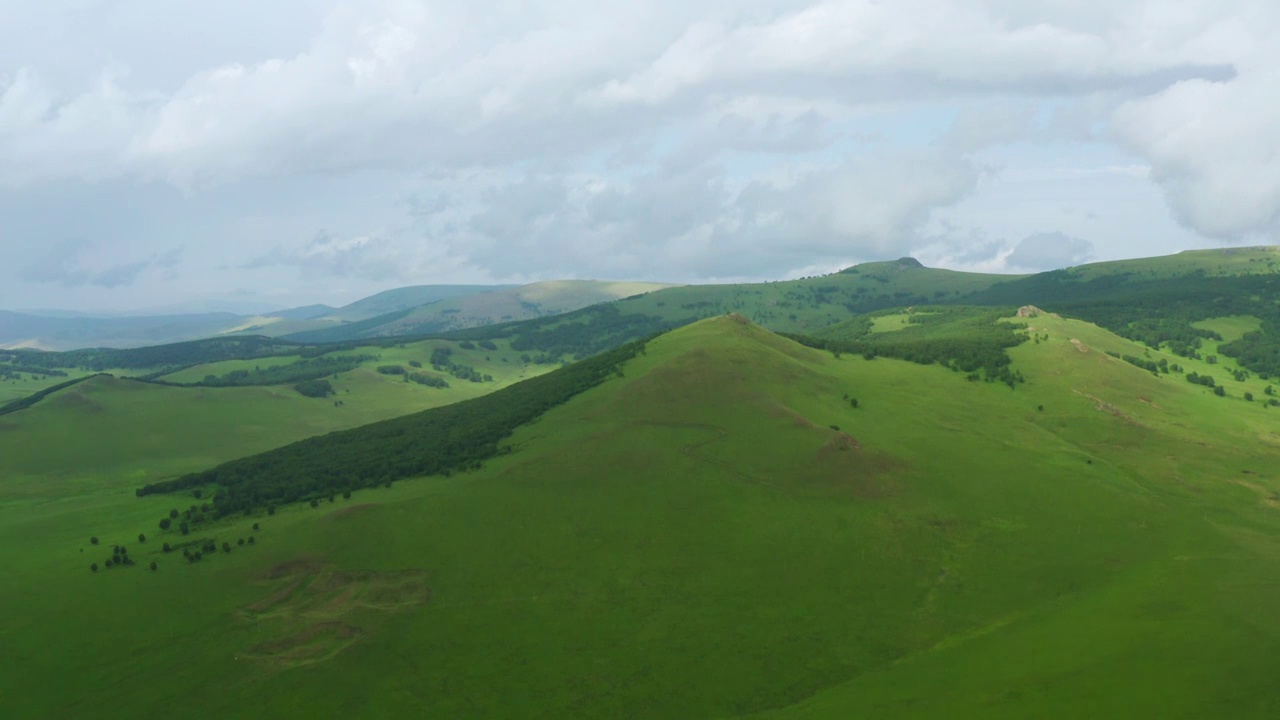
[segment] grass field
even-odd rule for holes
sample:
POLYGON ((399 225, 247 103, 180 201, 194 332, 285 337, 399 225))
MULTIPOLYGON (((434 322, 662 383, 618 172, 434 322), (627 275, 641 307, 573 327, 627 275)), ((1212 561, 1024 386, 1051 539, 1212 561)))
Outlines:
POLYGON ((822 354, 728 317, 705 321, 663 336, 614 378, 516 432, 514 452, 466 475, 405 481, 320 505, 225 521, 202 534, 233 549, 190 565, 158 545, 182 537, 155 527, 166 510, 199 502, 189 496, 131 496, 141 479, 190 470, 290 439, 298 422, 324 423, 332 404, 317 400, 313 414, 274 408, 306 399, 272 398, 265 389, 165 390, 205 394, 142 427, 110 429, 140 407, 107 395, 143 392, 114 380, 62 401, 122 410, 74 425, 50 402, 0 424, 0 542, 22 550, 11 559, 23 591, 0 593, 0 635, 11 671, 0 676, 7 717, 211 717, 342 714, 349 717, 1168 717, 1275 717, 1280 699, 1270 668, 1277 654, 1280 553, 1280 412, 1134 367, 1105 351, 1142 355, 1142 348, 1087 324, 1045 315, 1027 320, 1041 339, 1010 350, 1028 382, 1013 390, 934 366, 822 354), (126 543, 140 566, 90 573, 117 543, 126 543), (216 420, 233 410, 260 427, 256 434, 216 420))

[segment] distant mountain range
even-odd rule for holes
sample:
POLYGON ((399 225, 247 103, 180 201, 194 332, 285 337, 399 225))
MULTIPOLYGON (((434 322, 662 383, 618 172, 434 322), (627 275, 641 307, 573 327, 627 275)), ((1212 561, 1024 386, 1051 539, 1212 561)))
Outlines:
POLYGON ((129 348, 232 334, 252 334, 320 342, 459 329, 500 322, 529 319, 571 311, 595 304, 667 287, 663 284, 574 280, 543 282, 520 286, 504 285, 435 285, 413 286, 385 291, 338 308, 319 304, 251 315, 228 312, 199 312, 174 314, 100 316, 70 311, 48 310, 14 312, 0 310, 0 349, 26 348, 60 350, 99 347, 129 348))

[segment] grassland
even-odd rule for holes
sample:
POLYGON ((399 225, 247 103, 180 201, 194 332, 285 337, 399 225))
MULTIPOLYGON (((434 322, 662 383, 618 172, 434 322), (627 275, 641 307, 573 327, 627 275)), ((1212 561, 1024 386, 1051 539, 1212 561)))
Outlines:
MULTIPOLYGON (((1274 620, 1280 567, 1280 410, 1213 394, 1174 375, 1158 377, 1106 353, 1142 355, 1144 348, 1086 323, 1043 315, 1027 320, 1036 339, 1008 351, 1027 381, 1016 389, 970 381, 946 367, 812 351, 730 317, 702 322, 658 338, 617 377, 555 409, 511 438, 516 450, 473 473, 405 481, 320 505, 231 520, 202 532, 234 549, 192 564, 160 551, 156 517, 199 500, 177 496, 132 497, 141 478, 204 468, 211 461, 283 441, 289 421, 269 422, 268 403, 237 399, 273 438, 224 437, 204 419, 218 415, 190 404, 148 428, 103 435, 113 415, 70 428, 54 403, 24 411, 23 425, 51 416, 41 440, 22 427, 0 426, 0 460, 22 447, 62 448, 56 441, 100 443, 99 455, 61 458, 34 450, 0 470, 0 543, 24 550, 10 560, 24 592, 0 594, 0 634, 12 672, 0 676, 9 717, 199 717, 333 715, 353 717, 1186 717, 1274 717, 1280 701, 1270 668, 1280 639, 1274 620), (87 563, 125 542, 140 566, 90 573, 87 563), (96 479, 67 480, 98 462, 105 468, 96 479)), ((270 391, 233 388, 173 392, 233 393, 270 391)))

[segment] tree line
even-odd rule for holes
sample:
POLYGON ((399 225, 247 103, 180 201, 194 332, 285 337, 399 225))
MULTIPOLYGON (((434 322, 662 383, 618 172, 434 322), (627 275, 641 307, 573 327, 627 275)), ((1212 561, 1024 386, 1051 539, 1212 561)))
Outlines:
POLYGON ((500 445, 516 428, 533 420, 545 412, 622 371, 621 364, 644 351, 645 341, 637 341, 541 376, 535 377, 485 396, 394 419, 304 440, 272 451, 222 464, 212 469, 144 486, 136 491, 138 496, 214 487, 211 515, 220 517, 376 485, 407 477, 443 474, 479 467, 483 461, 509 449, 500 445))

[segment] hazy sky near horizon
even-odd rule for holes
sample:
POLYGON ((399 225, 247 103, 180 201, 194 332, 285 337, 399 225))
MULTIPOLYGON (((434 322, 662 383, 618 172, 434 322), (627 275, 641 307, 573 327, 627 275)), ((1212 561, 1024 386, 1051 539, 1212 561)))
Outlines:
POLYGON ((347 301, 399 285, 583 278, 706 281, 795 277, 903 254, 955 269, 1012 272, 1234 244, 1275 244, 1280 225, 1280 4, 1270 0, 720 0, 616 4, 578 1, 465 3, 432 0, 302 1, 17 0, 0 6, 0 308, 133 309, 218 305, 239 308, 347 301))

